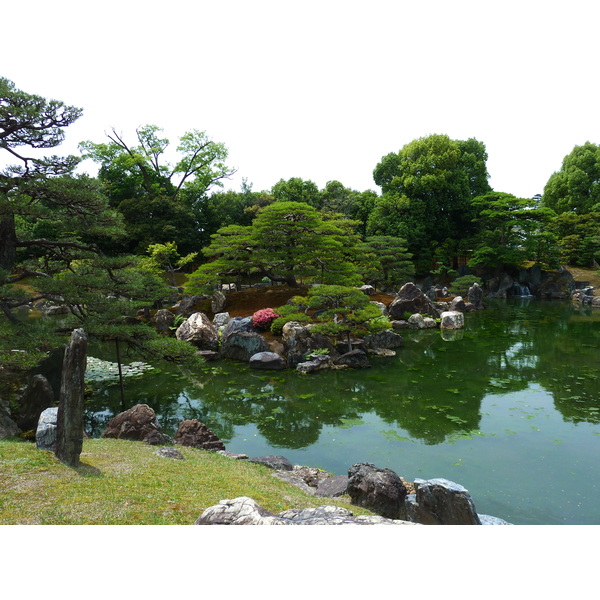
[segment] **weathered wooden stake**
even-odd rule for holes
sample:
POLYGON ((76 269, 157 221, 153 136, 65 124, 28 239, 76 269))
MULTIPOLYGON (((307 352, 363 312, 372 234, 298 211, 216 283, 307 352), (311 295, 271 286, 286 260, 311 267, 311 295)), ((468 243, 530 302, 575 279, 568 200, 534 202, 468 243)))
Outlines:
POLYGON ((60 461, 70 466, 75 467, 79 465, 79 459, 83 444, 83 413, 84 379, 87 355, 87 337, 83 329, 75 329, 72 334, 64 355, 57 421, 56 444, 55 454, 60 461))

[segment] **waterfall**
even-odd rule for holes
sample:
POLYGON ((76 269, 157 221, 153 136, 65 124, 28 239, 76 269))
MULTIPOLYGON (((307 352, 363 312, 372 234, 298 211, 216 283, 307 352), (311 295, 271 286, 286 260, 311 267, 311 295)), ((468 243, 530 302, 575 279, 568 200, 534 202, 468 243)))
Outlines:
POLYGON ((516 281, 513 285, 513 296, 524 297, 531 297, 532 295, 527 284, 521 284, 516 281))

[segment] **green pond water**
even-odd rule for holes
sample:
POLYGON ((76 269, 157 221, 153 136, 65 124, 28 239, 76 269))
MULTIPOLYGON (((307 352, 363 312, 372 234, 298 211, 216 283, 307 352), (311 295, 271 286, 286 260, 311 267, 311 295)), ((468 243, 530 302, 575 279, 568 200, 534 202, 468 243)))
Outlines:
MULTIPOLYGON (((157 413, 163 429, 172 436, 182 419, 200 419, 223 440, 228 450, 253 456, 281 454, 293 463, 319 467, 339 476, 355 463, 366 462, 391 469, 408 480, 444 477, 469 489, 479 513, 494 515, 516 524, 600 524, 600 387, 599 383, 600 309, 575 309, 569 302, 519 299, 493 302, 487 310, 465 315, 465 330, 445 335, 438 330, 404 333, 405 345, 394 358, 373 358, 371 369, 313 373, 256 371, 236 362, 207 363, 205 370, 183 375, 176 367, 162 364, 143 376, 125 381, 126 408, 138 403, 148 403, 157 413)), ((100 385, 86 403, 86 429, 99 437, 109 419, 123 409, 118 385, 100 385)), ((89 353, 113 361, 110 349, 89 353)))

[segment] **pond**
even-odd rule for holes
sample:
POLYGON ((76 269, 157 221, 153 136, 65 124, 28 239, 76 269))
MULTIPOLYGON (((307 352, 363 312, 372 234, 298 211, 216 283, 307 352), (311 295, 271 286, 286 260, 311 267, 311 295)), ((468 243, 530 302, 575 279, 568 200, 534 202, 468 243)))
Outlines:
MULTIPOLYGON (((155 410, 166 433, 173 435, 180 421, 191 418, 201 420, 221 438, 229 451, 256 456, 278 453, 293 463, 319 467, 341 476, 355 463, 366 462, 391 469, 406 479, 444 477, 469 489, 479 513, 494 515, 516 524, 600 524, 600 388, 598 384, 600 336, 600 309, 575 309, 569 302, 529 299, 492 302, 487 310, 465 315, 465 329, 445 336, 438 330, 405 332, 405 344, 393 358, 372 358, 371 369, 312 373, 254 371, 236 362, 207 363, 205 370, 185 375, 172 365, 162 365, 138 378, 125 380, 126 407, 145 402, 155 410)), ((100 385, 86 403, 86 430, 99 437, 110 418, 122 410, 119 385, 100 385)), ((114 361, 108 350, 92 349, 89 354, 114 361)))

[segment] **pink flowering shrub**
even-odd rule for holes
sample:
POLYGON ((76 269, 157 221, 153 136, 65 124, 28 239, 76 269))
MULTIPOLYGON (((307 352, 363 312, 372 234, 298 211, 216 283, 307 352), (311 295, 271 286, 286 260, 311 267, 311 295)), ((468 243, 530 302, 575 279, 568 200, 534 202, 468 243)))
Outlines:
POLYGON ((273 320, 281 316, 271 308, 266 308, 257 311, 253 314, 252 319, 253 326, 259 329, 265 330, 269 329, 273 320))

